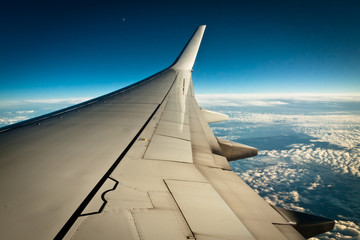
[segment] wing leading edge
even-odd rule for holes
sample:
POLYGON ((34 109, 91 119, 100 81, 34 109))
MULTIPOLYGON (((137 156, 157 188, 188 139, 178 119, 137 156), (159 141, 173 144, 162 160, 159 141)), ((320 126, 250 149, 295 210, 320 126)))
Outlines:
POLYGON ((257 150, 247 146, 226 142, 215 137, 207 122, 225 120, 226 116, 202 109, 197 104, 193 90, 191 71, 206 27, 200 25, 173 65, 163 71, 128 88, 119 90, 89 102, 8 128, 0 134, 0 189, 2 193, 1 202, 3 209, 0 219, 0 235, 7 239, 31 238, 42 239, 54 238, 59 239, 250 239, 301 239, 332 229, 333 221, 322 218, 311 218, 270 206, 231 170, 227 160, 256 155, 257 150))

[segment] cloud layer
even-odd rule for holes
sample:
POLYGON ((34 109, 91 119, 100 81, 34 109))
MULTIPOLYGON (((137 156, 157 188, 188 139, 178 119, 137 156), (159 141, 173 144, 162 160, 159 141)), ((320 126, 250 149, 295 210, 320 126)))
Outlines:
POLYGON ((67 107, 90 99, 88 98, 67 98, 65 99, 42 99, 26 100, 8 101, 4 101, 0 102, 0 127, 12 124, 45 114, 67 107))
POLYGON ((258 106, 267 106, 288 104, 288 101, 300 101, 323 102, 339 102, 343 101, 360 102, 360 94, 326 94, 316 93, 312 94, 304 93, 300 93, 296 94, 196 94, 196 98, 202 106, 247 106, 251 105, 258 106))
POLYGON ((360 199, 360 129, 359 96, 291 96, 287 97, 255 95, 241 97, 237 96, 221 96, 217 99, 212 96, 205 96, 198 101, 212 110, 219 111, 230 116, 229 121, 212 125, 212 129, 216 135, 260 148, 258 157, 231 162, 232 169, 268 202, 286 208, 336 219, 336 225, 333 231, 313 239, 360 239, 360 199))
MULTIPOLYGON (((259 148, 258 157, 231 162, 232 169, 268 202, 283 207, 312 214, 330 217, 337 219, 335 230, 313 239, 360 239, 360 199, 360 124, 360 115, 359 111, 360 95, 348 95, 344 94, 332 95, 328 94, 316 95, 309 94, 281 95, 196 95, 200 104, 213 110, 222 112, 230 116, 229 121, 212 125, 212 129, 216 135, 229 139, 245 143, 259 148)), ((40 115, 87 100, 87 98, 77 99, 48 99, 13 102, 7 106, 4 102, 0 104, 0 127, 40 115)))
MULTIPOLYGON (((258 155, 270 155, 276 157, 290 157, 294 161, 301 161, 306 162, 313 161, 323 165, 331 167, 335 171, 352 175, 360 178, 360 151, 359 147, 360 139, 360 116, 356 115, 315 115, 311 116, 299 115, 267 114, 238 112, 234 111, 225 112, 230 115, 230 121, 237 122, 240 124, 248 123, 252 124, 252 128, 256 128, 256 125, 276 125, 281 129, 283 124, 290 125, 294 132, 304 134, 311 137, 312 144, 301 144, 303 143, 289 145, 286 149, 267 151, 260 151, 258 155), (331 149, 323 147, 321 143, 327 143, 327 145, 335 145, 339 149, 331 149)), ((229 139, 235 139, 238 137, 236 133, 241 129, 231 128, 229 129, 236 134, 228 136, 229 139)), ((224 127, 213 127, 215 132, 224 127)))

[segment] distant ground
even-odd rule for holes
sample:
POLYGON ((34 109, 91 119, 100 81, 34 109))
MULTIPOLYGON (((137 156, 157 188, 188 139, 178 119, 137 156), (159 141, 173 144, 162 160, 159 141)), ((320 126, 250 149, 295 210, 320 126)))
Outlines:
MULTIPOLYGON (((217 136, 259 148, 259 155, 253 158, 231 162, 232 169, 268 202, 283 207, 336 219, 336 225, 333 231, 313 239, 360 239, 360 95, 220 95, 197 95, 198 103, 204 107, 230 115, 229 121, 210 125, 217 136)), ((53 99, 0 102, 0 127, 57 110, 86 100, 86 97, 77 99, 53 99)))

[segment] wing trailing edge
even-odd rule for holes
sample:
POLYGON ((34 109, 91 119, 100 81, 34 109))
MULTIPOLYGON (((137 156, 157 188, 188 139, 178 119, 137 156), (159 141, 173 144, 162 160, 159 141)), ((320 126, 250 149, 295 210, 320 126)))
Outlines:
POLYGON ((202 25, 197 28, 197 29, 178 57, 170 68, 174 69, 187 70, 192 70, 198 51, 201 42, 206 26, 207 25, 202 25))

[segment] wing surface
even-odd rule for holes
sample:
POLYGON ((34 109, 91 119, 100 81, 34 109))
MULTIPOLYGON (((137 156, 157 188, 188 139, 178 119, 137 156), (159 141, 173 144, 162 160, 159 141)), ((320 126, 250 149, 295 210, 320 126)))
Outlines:
POLYGON ((35 119, 2 129, 0 136, 0 181, 1 199, 0 234, 3 239, 209 239, 304 239, 285 215, 268 204, 238 177, 232 170, 218 140, 210 129, 207 119, 220 119, 219 115, 213 118, 198 106, 194 95, 191 71, 206 26, 200 26, 173 65, 167 69, 127 88, 119 90, 88 102, 35 119))

